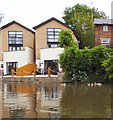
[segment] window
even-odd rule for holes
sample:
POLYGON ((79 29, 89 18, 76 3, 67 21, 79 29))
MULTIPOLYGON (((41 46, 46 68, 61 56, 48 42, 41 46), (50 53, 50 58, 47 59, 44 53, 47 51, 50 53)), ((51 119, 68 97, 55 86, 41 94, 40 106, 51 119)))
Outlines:
POLYGON ((108 26, 106 25, 103 26, 103 31, 106 32, 108 31, 108 26))
POLYGON ((9 51, 12 51, 21 50, 21 49, 23 45, 23 32, 15 31, 10 31, 9 33, 8 31, 8 35, 9 47, 9 51))
POLYGON ((105 45, 109 45, 110 44, 110 40, 108 39, 102 39, 101 42, 101 44, 105 45))
POLYGON ((39 63, 39 67, 42 67, 43 63, 39 63))
POLYGON ((57 47, 58 45, 57 46, 58 43, 58 37, 60 36, 58 36, 61 30, 60 28, 48 28, 47 31, 47 42, 49 43, 48 46, 51 47, 57 47), (55 45, 53 45, 54 43, 55 45), (52 45, 51 46, 51 44, 52 44, 52 45), (56 43, 57 43, 57 44, 56 44, 56 43))
POLYGON ((58 44, 48 44, 49 48, 54 48, 58 47, 58 44))
POLYGON ((3 64, 1 64, 1 68, 3 68, 3 64))

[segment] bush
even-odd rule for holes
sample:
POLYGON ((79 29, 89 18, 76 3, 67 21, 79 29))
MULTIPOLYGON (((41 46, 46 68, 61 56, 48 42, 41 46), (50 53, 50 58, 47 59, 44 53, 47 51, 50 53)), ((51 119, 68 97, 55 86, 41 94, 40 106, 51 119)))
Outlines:
POLYGON ((105 59, 102 63, 102 66, 104 66, 106 71, 106 78, 108 78, 112 80, 113 78, 113 56, 111 56, 111 57, 106 60, 105 59))
MULTIPOLYGON (((102 46, 98 46, 91 49, 86 48, 84 49, 77 49, 77 48, 73 46, 69 47, 66 49, 64 49, 64 51, 60 56, 60 62, 61 66, 63 69, 65 73, 64 80, 67 82, 72 82, 76 81, 83 82, 92 82, 96 81, 96 76, 101 76, 105 79, 107 75, 106 68, 105 70, 105 65, 102 65, 105 60, 110 58, 111 55, 113 55, 112 50, 109 48, 105 48, 107 47, 100 45, 102 46), (91 79, 91 78, 93 75, 95 79, 91 79)), ((112 62, 113 64, 113 61, 112 62)))

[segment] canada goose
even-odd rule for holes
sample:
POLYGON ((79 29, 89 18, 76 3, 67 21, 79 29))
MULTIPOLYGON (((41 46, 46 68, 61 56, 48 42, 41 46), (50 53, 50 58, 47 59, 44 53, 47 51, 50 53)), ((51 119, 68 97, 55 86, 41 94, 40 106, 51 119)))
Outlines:
POLYGON ((60 85, 64 87, 66 86, 66 83, 64 83, 62 84, 60 85))
POLYGON ((88 83, 88 86, 90 86, 90 83, 88 83))
POLYGON ((101 86, 103 84, 101 83, 93 83, 97 86, 101 86))
POLYGON ((94 83, 88 83, 88 85, 89 87, 94 86, 94 83))

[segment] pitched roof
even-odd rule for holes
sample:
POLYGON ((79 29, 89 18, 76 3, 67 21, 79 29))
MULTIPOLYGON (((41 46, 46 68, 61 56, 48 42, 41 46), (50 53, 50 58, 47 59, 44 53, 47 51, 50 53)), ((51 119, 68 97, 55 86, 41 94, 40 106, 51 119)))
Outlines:
POLYGON ((40 27, 54 20, 55 21, 70 29, 73 30, 75 29, 73 29, 64 23, 57 19, 53 17, 47 20, 48 21, 43 22, 40 24, 32 28, 35 30, 40 27))
POLYGON ((113 19, 96 19, 98 18, 94 19, 94 24, 99 24, 97 25, 101 24, 104 24, 113 25, 113 19))
POLYGON ((4 29, 11 25, 16 24, 20 26, 33 33, 34 35, 35 32, 28 28, 15 21, 13 21, 1 27, 1 29, 4 29))

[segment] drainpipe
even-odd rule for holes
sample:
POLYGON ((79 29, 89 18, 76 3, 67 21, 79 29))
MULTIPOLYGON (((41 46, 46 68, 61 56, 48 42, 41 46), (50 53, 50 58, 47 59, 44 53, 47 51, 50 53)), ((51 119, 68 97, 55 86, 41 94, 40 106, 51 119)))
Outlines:
POLYGON ((34 62, 36 65, 36 44, 35 46, 36 42, 36 35, 35 37, 36 32, 35 30, 34 37, 34 62))

